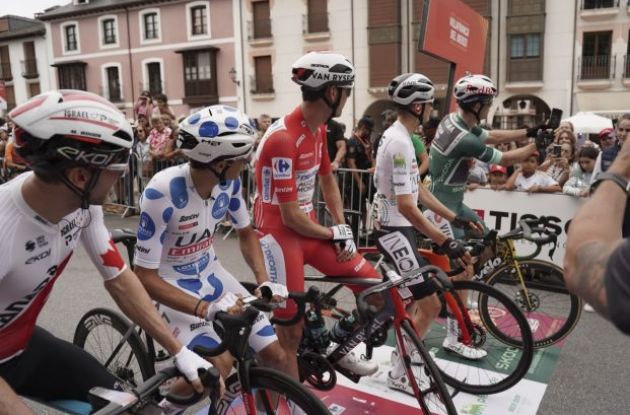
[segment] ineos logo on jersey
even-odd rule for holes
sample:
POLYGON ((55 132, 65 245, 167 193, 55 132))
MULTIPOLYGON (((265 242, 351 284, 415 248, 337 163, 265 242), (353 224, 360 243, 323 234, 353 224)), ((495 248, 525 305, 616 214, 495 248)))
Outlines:
POLYGON ((278 180, 287 179, 291 179, 292 175, 292 158, 272 158, 273 172, 273 178, 278 180))
POLYGON ((396 231, 379 238, 379 242, 390 258, 394 262, 399 273, 402 274, 418 269, 419 265, 410 243, 401 232, 396 231))

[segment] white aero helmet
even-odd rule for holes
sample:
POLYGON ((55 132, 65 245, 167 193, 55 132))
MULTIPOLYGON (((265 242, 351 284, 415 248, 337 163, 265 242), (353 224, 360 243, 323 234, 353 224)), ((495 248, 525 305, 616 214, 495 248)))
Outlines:
POLYGON ((123 114, 112 104, 104 98, 89 92, 78 90, 61 90, 46 92, 36 96, 11 111, 8 115, 15 125, 15 148, 18 155, 24 159, 35 172, 61 173, 65 168, 78 165, 104 169, 119 170, 126 169, 133 141, 132 127, 123 114))
POLYGON ((205 164, 217 161, 247 158, 251 154, 257 134, 248 117, 238 109, 223 105, 214 105, 205 108, 187 117, 180 124, 177 145, 189 159, 205 164))
POLYGON ((482 102, 486 103, 492 100, 497 94, 497 88, 493 81, 488 76, 477 74, 473 74, 471 75, 467 75, 461 78, 455 83, 453 95, 457 102, 464 104, 473 104, 477 102, 482 102))
POLYGON ((415 103, 433 103, 435 89, 430 79, 422 74, 416 73, 405 73, 394 78, 390 83, 388 90, 388 94, 395 103, 405 106, 415 103))
POLYGON ((350 61, 341 54, 330 52, 310 52, 297 60, 292 67, 292 80, 307 89, 312 90, 320 90, 330 85, 346 88, 352 88, 354 84, 355 72, 354 67, 350 61))

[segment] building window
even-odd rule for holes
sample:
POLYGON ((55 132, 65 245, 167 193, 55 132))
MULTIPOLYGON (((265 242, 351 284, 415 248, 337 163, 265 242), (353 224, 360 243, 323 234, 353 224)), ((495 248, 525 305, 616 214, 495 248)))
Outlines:
POLYGON ((149 40, 159 39, 159 29, 158 18, 157 13, 153 12, 149 13, 143 15, 144 33, 144 39, 149 40))
POLYGON ((87 90, 85 72, 85 63, 75 63, 71 64, 57 65, 59 86, 60 89, 72 89, 87 90))
POLYGON ((102 21, 103 40, 103 44, 108 45, 116 44, 116 38, 115 19, 106 19, 102 21))
POLYGON ((105 69, 105 77, 107 92, 107 98, 112 102, 122 102, 122 94, 119 69, 117 66, 111 66, 106 68, 105 69))
POLYGON ((65 50, 68 52, 73 51, 77 51, 78 49, 77 34, 76 25, 68 25, 64 27, 65 37, 65 50))
POLYGON ((307 19, 307 33, 327 32, 329 31, 328 22, 327 4, 327 0, 308 0, 307 7, 308 12, 307 19))
POLYGON ((214 103, 218 103, 217 83, 216 76, 214 76, 216 69, 216 49, 209 49, 208 50, 188 51, 183 52, 184 77, 185 95, 184 101, 188 104, 197 105, 206 105, 214 103))
POLYGON ((208 33, 207 23, 207 8, 204 4, 200 6, 191 7, 190 11, 192 27, 192 35, 204 35, 208 33))
POLYGON ((618 5, 618 0, 582 0, 582 9, 588 10, 589 9, 610 8, 619 6, 618 5))
POLYGON ((7 105, 7 111, 11 111, 12 109, 16 107, 15 94, 13 85, 5 85, 5 90, 7 105))
POLYGON ((254 93, 274 93, 272 71, 271 56, 261 56, 254 58, 255 66, 255 82, 254 84, 255 88, 254 93))
POLYGON ((271 30, 271 24, 269 2, 267 1, 258 1, 253 3, 253 38, 255 39, 268 38, 272 37, 271 30))
POLYGON ((584 33, 580 73, 581 79, 609 79, 611 72, 611 64, 613 59, 611 55, 612 37, 612 31, 604 32, 590 32, 584 33))
POLYGON ((29 94, 29 98, 32 97, 39 95, 41 93, 40 86, 39 82, 33 82, 35 83, 30 83, 28 84, 29 94))
POLYGON ((11 66, 9 53, 9 49, 8 45, 0 46, 0 80, 4 81, 8 81, 12 80, 11 66))
POLYGON ((521 35, 511 35, 511 53, 510 57, 513 59, 539 57, 540 55, 540 34, 525 34, 521 35))
POLYGON ((148 85, 145 85, 144 89, 149 90, 152 96, 163 93, 162 71, 160 62, 151 62, 146 64, 146 69, 148 85))

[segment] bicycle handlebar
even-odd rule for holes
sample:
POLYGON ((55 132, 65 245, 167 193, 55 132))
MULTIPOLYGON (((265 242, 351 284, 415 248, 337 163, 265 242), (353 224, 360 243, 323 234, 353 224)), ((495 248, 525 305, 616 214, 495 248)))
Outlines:
POLYGON ((542 216, 537 219, 520 219, 519 224, 523 233, 523 238, 527 240, 535 243, 538 245, 544 245, 550 243, 556 243, 558 234, 548 228, 548 221, 546 217, 542 216), (536 236, 533 234, 540 234, 540 236, 536 236))

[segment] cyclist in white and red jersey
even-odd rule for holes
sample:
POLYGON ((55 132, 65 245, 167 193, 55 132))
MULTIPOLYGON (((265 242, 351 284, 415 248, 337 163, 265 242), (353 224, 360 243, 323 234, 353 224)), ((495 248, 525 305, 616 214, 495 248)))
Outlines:
MULTIPOLYGON (((257 133, 246 115, 234 107, 215 105, 196 112, 182 121, 180 125, 177 145, 191 161, 161 171, 152 178, 145 189, 140 204, 141 212, 135 254, 136 271, 148 292, 159 304, 159 309, 178 339, 190 348, 198 345, 213 349, 222 341, 211 324, 216 311, 225 311, 237 305, 237 295, 248 295, 247 290, 220 264, 213 246, 214 233, 218 224, 229 218, 238 235, 240 251, 261 287, 268 287, 280 301, 289 295, 285 286, 269 282, 258 237, 252 226, 242 192, 240 174, 252 152, 257 133)), ((249 345, 265 364, 281 371, 287 371, 286 356, 267 317, 261 313, 252 328, 249 345)), ((232 367, 232 359, 227 352, 211 360, 227 379, 232 367)), ((176 413, 184 408, 171 402, 167 407, 176 413)))
POLYGON ((176 365, 193 383, 198 391, 204 390, 197 376, 197 368, 209 368, 210 364, 186 348, 171 335, 136 276, 126 265, 111 239, 104 223, 101 205, 115 182, 127 169, 132 141, 132 129, 122 113, 102 97, 82 91, 62 90, 39 94, 8 114, 15 125, 15 141, 17 153, 30 165, 33 172, 25 173, 0 187, 0 228, 4 231, 0 243, 0 372, 2 392, 0 396, 0 412, 15 414, 32 414, 15 393, 45 400, 66 399, 87 401, 89 389, 95 386, 114 388, 117 379, 86 352, 54 336, 36 324, 36 320, 59 277, 79 242, 83 244, 102 277, 106 289, 125 313, 142 327, 174 356, 176 365))
MULTIPOLYGON (((357 254, 351 229, 345 222, 339 189, 332 171, 326 144, 326 121, 339 116, 352 90, 354 79, 354 66, 340 54, 321 52, 311 52, 298 59, 292 69, 292 80, 301 86, 303 101, 293 112, 277 121, 267 131, 256 152, 256 172, 257 188, 254 217, 256 225, 264 236, 261 242, 271 280, 285 284, 290 291, 304 291, 304 265, 308 264, 328 275, 378 278, 377 272, 363 257, 357 254), (329 228, 317 223, 312 201, 318 176, 322 195, 336 225, 329 228)), ((278 327, 277 332, 280 342, 289 356, 295 356, 302 336, 303 323, 288 327, 278 327)), ((350 353, 339 364, 360 375, 372 374, 377 370, 377 365, 359 358, 350 353)), ((290 303, 277 314, 292 315, 295 310, 295 305, 290 303)), ((292 374, 297 378, 297 361, 291 358, 292 374)))

